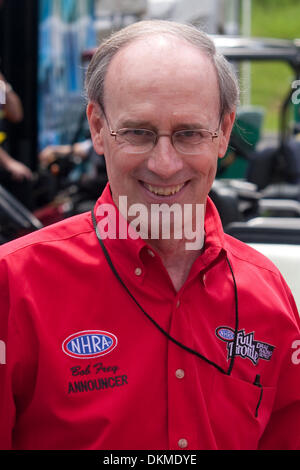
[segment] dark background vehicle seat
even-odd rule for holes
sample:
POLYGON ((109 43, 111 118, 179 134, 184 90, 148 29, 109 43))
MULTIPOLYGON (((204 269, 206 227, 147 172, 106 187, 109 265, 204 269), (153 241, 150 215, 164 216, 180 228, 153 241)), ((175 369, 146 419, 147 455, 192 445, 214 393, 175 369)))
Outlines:
POLYGON ((246 243, 257 243, 296 244, 300 244, 300 218, 278 217, 257 217, 245 222, 233 222, 227 225, 225 229, 226 233, 246 243))

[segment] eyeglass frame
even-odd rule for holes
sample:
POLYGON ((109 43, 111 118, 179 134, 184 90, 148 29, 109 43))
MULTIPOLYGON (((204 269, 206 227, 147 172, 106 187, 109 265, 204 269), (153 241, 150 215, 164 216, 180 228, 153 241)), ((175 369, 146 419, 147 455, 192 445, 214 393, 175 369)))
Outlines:
MULTIPOLYGON (((211 136, 212 141, 219 136, 220 127, 222 116, 220 118, 218 127, 216 131, 211 131, 207 129, 202 128, 188 129, 182 129, 175 131, 171 133, 161 133, 154 131, 150 129, 142 128, 121 128, 115 131, 111 127, 103 107, 100 104, 100 108, 106 121, 108 125, 109 131, 111 136, 115 138, 116 141, 119 132, 125 130, 142 130, 149 131, 155 136, 155 140, 153 142, 151 149, 145 151, 135 152, 132 153, 138 154, 142 154, 146 153, 154 148, 157 144, 159 138, 163 136, 169 137, 173 146, 175 150, 187 155, 196 155, 194 154, 182 152, 181 150, 178 150, 174 144, 173 137, 177 132, 190 131, 197 131, 195 132, 203 131, 208 132, 211 136)), ((139 148, 138 144, 136 147, 139 148)))

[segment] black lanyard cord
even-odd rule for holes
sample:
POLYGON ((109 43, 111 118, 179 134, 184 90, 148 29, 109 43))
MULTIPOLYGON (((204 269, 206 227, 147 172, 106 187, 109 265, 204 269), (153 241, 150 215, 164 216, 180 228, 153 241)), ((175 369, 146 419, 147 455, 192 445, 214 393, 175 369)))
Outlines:
POLYGON ((98 240, 100 244, 105 257, 113 273, 118 280, 124 288, 128 294, 138 307, 143 313, 154 325, 157 329, 171 341, 178 346, 188 352, 198 357, 214 367, 219 370, 222 374, 230 375, 233 367, 235 355, 237 339, 238 327, 238 300, 237 287, 232 267, 229 261, 228 257, 226 257, 231 273, 233 280, 234 285, 235 301, 235 329, 233 347, 233 354, 230 361, 229 367, 227 371, 217 364, 207 358, 195 350, 185 345, 177 340, 173 337, 166 331, 146 312, 133 295, 123 281, 116 269, 111 259, 105 246, 98 230, 96 220, 93 209, 91 212, 93 224, 98 240))
POLYGON ((239 323, 238 306, 238 294, 236 281, 232 266, 227 256, 226 255, 226 260, 228 265, 231 272, 232 277, 234 286, 235 307, 235 327, 233 345, 233 352, 232 356, 227 373, 227 375, 230 375, 233 368, 235 358, 236 350, 237 339, 239 323))

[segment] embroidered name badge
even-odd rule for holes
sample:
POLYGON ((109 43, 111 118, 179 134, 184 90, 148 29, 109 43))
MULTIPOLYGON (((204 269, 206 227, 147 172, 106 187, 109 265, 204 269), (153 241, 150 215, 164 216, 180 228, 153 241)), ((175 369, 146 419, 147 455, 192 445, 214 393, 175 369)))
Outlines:
POLYGON ((105 355, 111 352, 117 345, 117 337, 111 333, 105 331, 95 330, 84 330, 71 335, 64 340, 62 344, 62 348, 64 353, 72 357, 82 359, 89 359, 105 355))
POLYGON ((268 361, 271 359, 275 346, 270 345, 270 344, 255 340, 254 337, 254 332, 246 334, 244 330, 239 330, 237 334, 236 346, 234 352, 234 330, 229 327, 222 326, 215 329, 216 336, 223 341, 227 342, 228 360, 234 356, 232 355, 238 356, 242 358, 246 358, 250 359, 253 364, 257 365, 259 359, 267 360, 268 361))

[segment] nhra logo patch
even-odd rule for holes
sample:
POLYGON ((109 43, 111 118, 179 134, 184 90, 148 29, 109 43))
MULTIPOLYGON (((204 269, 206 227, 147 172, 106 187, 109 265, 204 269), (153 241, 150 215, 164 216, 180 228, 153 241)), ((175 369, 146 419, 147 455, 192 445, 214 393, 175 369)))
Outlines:
POLYGON ((117 345, 117 337, 111 333, 105 331, 93 330, 84 330, 86 331, 81 331, 69 336, 63 341, 62 346, 63 352, 68 355, 75 358, 84 359, 89 359, 105 355, 111 352, 117 345))
POLYGON ((227 342, 228 359, 232 358, 233 355, 242 357, 250 359, 255 366, 258 363, 259 359, 270 360, 272 356, 275 346, 260 341, 254 340, 254 331, 246 335, 245 330, 238 331, 235 352, 234 351, 234 331, 232 328, 223 326, 217 328, 215 332, 217 337, 223 341, 227 342))

